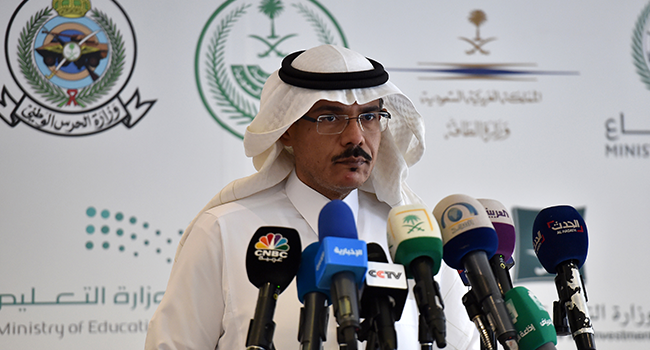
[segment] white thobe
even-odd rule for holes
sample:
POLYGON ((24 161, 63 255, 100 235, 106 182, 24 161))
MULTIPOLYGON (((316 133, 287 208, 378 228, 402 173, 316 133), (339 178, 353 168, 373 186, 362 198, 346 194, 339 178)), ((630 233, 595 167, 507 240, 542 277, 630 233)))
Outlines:
MULTIPOLYGON (((322 208, 330 200, 303 184, 293 172, 286 180, 275 186, 246 198, 218 206, 201 214, 191 231, 173 267, 165 294, 150 322, 145 346, 147 350, 179 349, 244 349, 250 320, 254 313, 259 290, 248 281, 245 263, 247 248, 254 233, 260 226, 281 226, 293 228, 299 232, 303 249, 317 240, 318 216, 322 208)), ((474 331, 460 302, 464 288, 453 270, 443 267, 438 278, 446 305, 445 314, 447 321, 447 349, 468 349, 474 331)), ((354 190, 345 200, 354 213, 360 240, 379 243, 387 253, 386 220, 390 207, 376 199, 374 194, 354 190)), ((298 349, 299 316, 301 306, 294 280, 278 298, 274 316, 275 328, 273 342, 277 350, 298 349)), ((411 291, 400 321, 396 323, 399 349, 419 349, 417 330, 417 308, 411 291)), ((330 322, 324 349, 338 349, 335 318, 330 308, 330 322)), ((472 348, 478 349, 474 338, 472 348)))

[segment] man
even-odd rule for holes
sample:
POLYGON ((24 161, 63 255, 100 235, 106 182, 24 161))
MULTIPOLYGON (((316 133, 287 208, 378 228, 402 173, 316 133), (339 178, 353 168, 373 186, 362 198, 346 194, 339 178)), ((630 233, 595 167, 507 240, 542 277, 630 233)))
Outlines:
MULTIPOLYGON (((424 151, 424 122, 410 100, 388 80, 388 75, 380 64, 348 49, 326 45, 286 56, 281 68, 268 79, 262 93, 260 111, 247 129, 244 140, 246 155, 252 157, 257 173, 229 184, 210 202, 188 227, 179 245, 166 293, 150 323, 146 344, 146 349, 244 349, 249 321, 253 317, 258 290, 246 279, 245 254, 251 237, 259 226, 282 226, 294 228, 300 233, 303 248, 317 240, 318 215, 323 206, 332 199, 343 199, 352 209, 361 241, 380 243, 386 252, 386 218, 391 207, 421 201, 405 184, 409 167, 420 159, 424 151)), ((442 283, 442 294, 446 297, 447 339, 450 348, 467 349, 474 331, 460 302, 463 287, 452 269, 442 269, 449 275, 442 283)), ((297 338, 300 304, 293 282, 278 299, 274 318, 276 325, 273 341, 277 350, 299 347, 297 338)), ((419 349, 417 333, 417 309, 411 294, 397 327, 399 349, 419 349)), ((333 318, 331 317, 325 349, 338 349, 333 318)))

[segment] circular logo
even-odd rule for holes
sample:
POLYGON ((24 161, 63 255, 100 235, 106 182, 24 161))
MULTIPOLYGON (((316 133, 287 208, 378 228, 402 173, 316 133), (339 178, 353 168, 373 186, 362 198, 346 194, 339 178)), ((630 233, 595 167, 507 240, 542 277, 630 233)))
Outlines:
POLYGON ((283 57, 290 53, 323 44, 332 44, 347 47, 346 39, 339 25, 327 9, 315 0, 304 0, 285 3, 280 0, 264 0, 253 2, 231 0, 223 3, 212 15, 206 24, 200 36, 195 58, 195 72, 199 93, 204 104, 211 116, 224 128, 237 137, 242 138, 246 127, 252 120, 256 114, 263 85, 272 72, 279 68, 283 57))
POLYGON ((114 1, 90 0, 66 1, 55 0, 50 2, 42 1, 24 1, 15 11, 9 23, 5 39, 5 54, 10 74, 24 94, 13 111, 11 125, 20 121, 46 132, 64 135, 85 135, 95 133, 111 127, 130 118, 128 108, 116 97, 126 85, 132 74, 136 58, 136 43, 133 28, 123 9, 114 1))
POLYGON ((637 20, 634 30, 632 41, 632 48, 634 64, 641 79, 648 89, 650 89, 650 33, 649 22, 648 20, 650 16, 650 2, 641 12, 637 20))

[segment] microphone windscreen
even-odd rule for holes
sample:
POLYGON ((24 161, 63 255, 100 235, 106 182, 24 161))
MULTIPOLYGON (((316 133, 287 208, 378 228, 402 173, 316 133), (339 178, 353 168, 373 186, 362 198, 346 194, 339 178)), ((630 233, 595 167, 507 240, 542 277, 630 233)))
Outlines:
POLYGON ((504 262, 510 259, 515 248, 516 234, 513 220, 503 204, 498 201, 491 199, 477 199, 484 206, 490 220, 497 234, 498 240, 498 246, 495 254, 499 254, 503 256, 504 262))
POLYGON ((386 255, 383 249, 379 244, 372 242, 368 243, 367 242, 367 247, 368 261, 380 262, 384 263, 388 263, 388 260, 386 255))
POLYGON ((441 265, 442 255, 442 242, 439 225, 429 213, 429 209, 425 206, 421 204, 413 204, 395 207, 391 209, 388 215, 387 226, 387 239, 390 253, 394 262, 404 266, 408 277, 412 278, 410 263, 417 258, 422 257, 428 257, 433 260, 432 273, 437 274, 441 265))
POLYGON ((246 256, 246 266, 248 278, 251 283, 258 288, 267 283, 270 283, 278 288, 282 292, 290 283, 297 273, 301 261, 302 249, 299 233, 295 229, 283 227, 275 227, 266 226, 258 228, 249 243, 246 256))
POLYGON ((520 349, 537 349, 545 344, 550 343, 557 344, 557 334, 551 318, 534 294, 524 287, 518 286, 506 292, 504 298, 505 304, 510 314, 515 329, 518 335, 518 344, 520 349))
POLYGON ((586 225, 583 219, 576 209, 570 206, 562 205, 543 209, 536 217, 533 224, 533 244, 535 252, 540 262, 547 272, 554 274, 556 273, 556 267, 560 264, 571 260, 575 261, 578 268, 582 267, 587 257, 588 245, 588 237, 586 225))
POLYGON ((368 269, 360 302, 361 303, 360 316, 364 318, 375 316, 372 311, 376 311, 376 300, 383 298, 388 297, 391 302, 392 308, 394 312, 395 320, 400 320, 408 293, 408 287, 406 274, 403 265, 389 263, 386 255, 382 247, 375 242, 367 243, 368 261, 368 269))
POLYGON ((462 261, 467 253, 479 250, 485 251, 489 259, 494 255, 498 246, 498 238, 494 228, 488 216, 481 203, 469 196, 460 194, 446 196, 434 207, 433 214, 440 227, 443 243, 443 260, 451 267, 458 270, 464 269, 462 261))
POLYGON ((328 237, 334 237, 358 239, 355 220, 352 212, 349 206, 343 201, 335 199, 330 201, 321 209, 318 220, 319 240, 322 243, 323 238, 328 237))
POLYGON ((304 304, 304 298, 307 293, 315 292, 319 292, 327 296, 328 304, 332 303, 331 302, 330 290, 318 288, 316 283, 315 264, 316 255, 320 245, 318 242, 314 242, 305 248, 302 254, 301 262, 296 277, 296 281, 299 300, 304 304))

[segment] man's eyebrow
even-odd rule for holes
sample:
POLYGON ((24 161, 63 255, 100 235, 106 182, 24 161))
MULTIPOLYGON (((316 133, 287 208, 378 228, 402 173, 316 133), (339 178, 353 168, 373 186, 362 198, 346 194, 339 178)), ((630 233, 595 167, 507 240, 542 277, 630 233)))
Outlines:
MULTIPOLYGON (((340 114, 345 110, 344 107, 343 107, 336 105, 322 105, 324 106, 320 106, 313 110, 313 112, 317 113, 324 112, 330 112, 334 114, 340 114)), ((367 106, 363 108, 361 113, 365 113, 369 112, 380 111, 381 107, 378 105, 373 105, 371 106, 367 106)))

